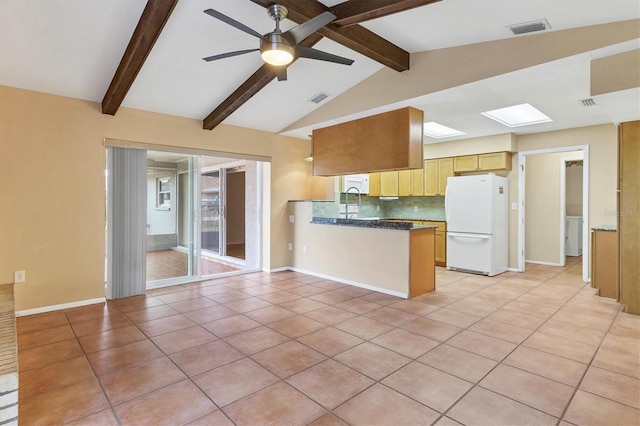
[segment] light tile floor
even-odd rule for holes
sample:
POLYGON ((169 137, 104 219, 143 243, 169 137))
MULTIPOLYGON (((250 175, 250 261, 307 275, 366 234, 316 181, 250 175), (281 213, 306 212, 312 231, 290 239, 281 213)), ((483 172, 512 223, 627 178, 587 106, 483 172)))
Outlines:
POLYGON ((437 290, 410 301, 293 272, 257 273, 153 290, 144 295, 69 310, 17 318, 20 367, 19 410, 20 424, 241 425, 402 425, 432 424, 443 425, 559 425, 640 425, 640 317, 623 313, 616 302, 594 296, 594 290, 580 280, 580 259, 570 259, 567 268, 529 265, 525 274, 507 273, 491 278, 437 269, 437 290))

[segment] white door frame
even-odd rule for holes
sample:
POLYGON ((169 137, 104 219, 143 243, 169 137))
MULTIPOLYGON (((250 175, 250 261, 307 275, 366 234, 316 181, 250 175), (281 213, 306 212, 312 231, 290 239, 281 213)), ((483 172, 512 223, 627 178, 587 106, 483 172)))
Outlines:
MULTIPOLYGON (((518 244, 518 272, 525 272, 525 266, 525 186, 526 156, 535 155, 566 152, 577 151, 583 151, 583 250, 582 273, 583 280, 586 282, 590 281, 589 272, 590 259, 588 234, 589 226, 589 145, 580 145, 576 146, 572 146, 542 149, 538 150, 523 151, 518 153, 518 244)), ((562 240, 562 245, 564 248, 564 240, 562 240)))
MULTIPOLYGON (((576 157, 564 157, 560 159, 560 237, 560 264, 565 267, 566 263, 566 258, 565 254, 566 244, 566 177, 567 162, 580 161, 584 158, 576 157)), ((584 203, 583 205, 583 211, 584 209, 584 203)))

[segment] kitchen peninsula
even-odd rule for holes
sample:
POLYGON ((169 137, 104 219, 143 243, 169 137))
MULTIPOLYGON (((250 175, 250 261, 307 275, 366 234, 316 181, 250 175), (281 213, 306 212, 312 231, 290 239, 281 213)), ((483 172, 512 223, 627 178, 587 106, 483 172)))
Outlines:
POLYGON ((399 222, 395 221, 329 218, 313 218, 314 203, 324 203, 324 201, 289 201, 288 212, 292 228, 293 244, 290 263, 294 270, 377 291, 404 298, 411 298, 435 290, 435 226, 415 226, 410 222, 399 222))

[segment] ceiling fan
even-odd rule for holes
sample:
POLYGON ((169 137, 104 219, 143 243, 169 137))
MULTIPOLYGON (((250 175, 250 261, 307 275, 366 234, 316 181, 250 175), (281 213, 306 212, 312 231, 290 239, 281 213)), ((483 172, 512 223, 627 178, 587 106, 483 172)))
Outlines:
POLYGON ((351 65, 355 61, 299 44, 305 39, 324 26, 336 19, 335 15, 327 11, 285 32, 280 31, 280 21, 286 18, 288 11, 285 6, 274 4, 267 8, 268 15, 276 22, 276 28, 271 32, 263 35, 239 22, 213 9, 206 9, 205 13, 230 25, 242 31, 260 39, 260 47, 255 49, 239 50, 211 56, 202 59, 208 62, 240 55, 256 51, 260 51, 263 60, 275 67, 277 77, 279 81, 287 80, 286 68, 294 59, 300 57, 326 61, 347 65, 351 65))

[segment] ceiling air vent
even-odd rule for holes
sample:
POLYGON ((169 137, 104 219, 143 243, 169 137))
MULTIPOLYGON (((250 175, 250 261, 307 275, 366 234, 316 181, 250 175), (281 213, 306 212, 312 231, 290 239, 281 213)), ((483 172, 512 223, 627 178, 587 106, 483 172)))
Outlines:
POLYGON ((533 32, 542 31, 551 28, 551 27, 546 19, 535 21, 511 25, 508 26, 515 35, 527 34, 533 32))
POLYGON ((579 102, 585 107, 595 106, 596 104, 593 98, 587 98, 589 99, 584 99, 579 102))
POLYGON ((311 102, 318 104, 320 103, 330 96, 329 94, 322 92, 321 92, 311 97, 313 98, 307 99, 311 102))

